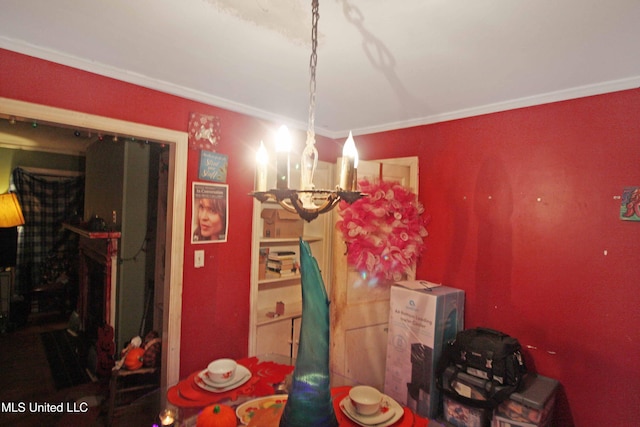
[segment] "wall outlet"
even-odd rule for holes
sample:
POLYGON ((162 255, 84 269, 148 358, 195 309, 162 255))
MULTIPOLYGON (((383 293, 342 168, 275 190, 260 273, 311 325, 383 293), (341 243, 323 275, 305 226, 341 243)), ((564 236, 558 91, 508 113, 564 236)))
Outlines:
POLYGON ((196 250, 194 253, 194 266, 195 268, 199 268, 204 267, 204 260, 205 256, 204 254, 204 250, 196 250))

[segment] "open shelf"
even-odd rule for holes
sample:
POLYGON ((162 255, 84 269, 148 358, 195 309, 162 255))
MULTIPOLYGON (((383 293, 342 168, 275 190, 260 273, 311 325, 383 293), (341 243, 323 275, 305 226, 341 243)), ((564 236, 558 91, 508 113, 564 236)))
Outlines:
MULTIPOLYGON (((251 312, 248 355, 271 353, 294 355, 297 351, 300 318, 302 313, 301 274, 283 277, 266 277, 267 254, 282 251, 295 252, 297 260, 300 263, 300 238, 308 243, 314 257, 317 261, 326 284, 330 276, 330 241, 332 233, 331 215, 322 215, 310 222, 303 221, 301 233, 299 224, 286 225, 285 231, 292 237, 265 237, 265 224, 275 236, 274 214, 263 216, 263 209, 282 209, 277 203, 269 202, 261 203, 254 199, 253 212, 251 258, 251 312), (266 315, 270 312, 275 312, 278 301, 285 303, 285 311, 283 315, 272 317, 266 315), (294 230, 302 236, 292 234, 294 230)), ((316 172, 319 180, 318 184, 330 189, 332 182, 322 182, 332 178, 332 166, 319 161, 319 168, 316 172)), ((291 222, 297 218, 278 214, 278 219, 291 222)), ((291 182, 298 182, 292 176, 291 182)))
POLYGON ((260 326, 268 324, 285 320, 288 320, 302 316, 302 306, 301 302, 293 303, 285 304, 285 310, 284 314, 276 317, 270 317, 266 314, 273 311, 275 307, 267 309, 262 309, 258 311, 257 325, 260 326))

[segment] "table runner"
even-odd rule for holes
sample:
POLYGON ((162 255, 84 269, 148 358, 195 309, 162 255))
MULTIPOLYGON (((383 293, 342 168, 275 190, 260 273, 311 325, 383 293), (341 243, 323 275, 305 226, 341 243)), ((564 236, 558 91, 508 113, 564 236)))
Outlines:
POLYGON ((200 371, 194 372, 167 391, 167 400, 178 407, 203 407, 227 399, 234 401, 241 395, 256 397, 266 396, 276 394, 273 385, 283 382, 286 376, 293 371, 294 366, 281 364, 270 361, 259 361, 257 357, 250 357, 237 360, 237 363, 249 369, 252 376, 247 382, 234 389, 219 393, 207 391, 197 385, 195 379, 200 371))
MULTIPOLYGON (((275 400, 268 403, 256 403, 244 409, 240 421, 248 422, 248 425, 256 425, 260 427, 278 427, 284 410, 284 404, 275 404, 275 400), (246 421, 248 417, 251 421, 246 421)), ((359 427, 359 425, 353 421, 344 413, 340 407, 340 403, 348 396, 351 386, 340 386, 331 388, 331 396, 332 402, 338 423, 340 427, 359 427)), ((402 417, 389 426, 392 427, 428 427, 428 420, 416 414, 409 408, 403 407, 403 412, 402 417)), ((387 423, 383 423, 380 425, 387 425, 387 423)), ((375 427, 375 425, 370 426, 375 427)))
MULTIPOLYGON (((221 393, 210 392, 201 388, 196 384, 194 379, 200 371, 194 372, 167 391, 167 400, 178 407, 191 408, 203 407, 227 399, 234 401, 241 395, 251 396, 256 398, 275 394, 274 384, 282 383, 287 375, 294 371, 294 366, 281 364, 270 361, 259 361, 257 357, 250 357, 236 361, 249 369, 252 375, 251 379, 244 384, 234 389, 221 393)), ((358 427, 358 425, 349 419, 342 411, 339 406, 342 399, 348 395, 351 386, 340 386, 331 389, 332 398, 337 419, 341 427, 358 427)), ((404 413, 403 417, 391 426, 393 427, 427 427, 428 420, 416 414, 409 408, 403 407, 404 413)))

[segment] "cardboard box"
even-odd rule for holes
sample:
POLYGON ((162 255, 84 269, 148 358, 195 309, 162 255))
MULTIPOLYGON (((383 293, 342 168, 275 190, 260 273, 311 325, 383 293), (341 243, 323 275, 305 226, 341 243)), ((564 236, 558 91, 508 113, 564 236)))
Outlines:
POLYGON ((263 219, 263 237, 272 238, 294 238, 302 236, 304 225, 303 220, 296 213, 292 213, 281 209, 263 209, 261 216, 263 219))
POLYGON ((522 389, 518 392, 511 394, 508 400, 501 403, 494 411, 492 426, 497 427, 510 427, 514 426, 537 427, 545 427, 551 425, 554 412, 556 391, 559 384, 557 380, 531 373, 525 377, 522 389))
POLYGON ((435 384, 435 371, 444 343, 454 338, 457 332, 463 329, 464 313, 464 291, 446 286, 432 287, 427 286, 428 282, 420 281, 406 281, 393 285, 390 292, 390 304, 389 327, 384 392, 400 403, 406 405, 422 416, 435 418, 439 412, 441 398, 440 393, 435 384))

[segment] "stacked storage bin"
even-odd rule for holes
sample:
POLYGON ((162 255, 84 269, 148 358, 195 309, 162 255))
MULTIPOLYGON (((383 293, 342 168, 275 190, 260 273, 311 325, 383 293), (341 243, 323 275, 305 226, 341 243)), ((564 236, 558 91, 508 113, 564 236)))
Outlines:
MULTIPOLYGON (((456 427, 489 427, 492 413, 490 409, 473 407, 460 402, 455 399, 445 395, 443 398, 443 410, 444 420, 450 425, 456 427)), ((487 385, 487 380, 476 377, 463 372, 458 372, 453 380, 455 372, 454 368, 448 367, 443 375, 443 385, 445 389, 454 390, 461 396, 472 399, 481 400, 485 399, 482 391, 487 385)))
POLYGON ((520 392, 512 393, 509 399, 501 403, 494 411, 492 423, 492 427, 548 427, 552 425, 556 396, 556 391, 559 384, 557 380, 534 374, 529 374, 525 379, 525 383, 520 392))
MULTIPOLYGON (((520 391, 512 394, 493 411, 468 405, 447 396, 443 396, 443 418, 451 426, 460 427, 548 427, 552 425, 556 391, 559 384, 557 380, 531 373, 524 377, 524 383, 520 391)), ((482 390, 488 386, 486 380, 459 371, 452 382, 452 378, 455 372, 453 368, 448 368, 443 375, 443 387, 456 390, 459 395, 472 399, 483 400, 482 390)))

